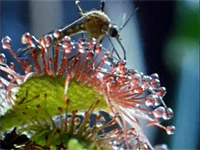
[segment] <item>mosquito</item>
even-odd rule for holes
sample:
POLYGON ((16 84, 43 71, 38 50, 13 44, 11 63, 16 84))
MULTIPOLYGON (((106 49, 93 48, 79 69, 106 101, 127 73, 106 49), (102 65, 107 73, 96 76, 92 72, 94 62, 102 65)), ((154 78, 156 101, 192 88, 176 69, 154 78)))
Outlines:
MULTIPOLYGON (((83 12, 79 0, 76 0, 75 3, 78 9, 79 15, 80 13, 80 18, 76 20, 70 24, 60 29, 59 28, 60 34, 60 35, 58 39, 53 38, 52 46, 56 41, 60 41, 66 36, 71 36, 76 35, 82 33, 87 33, 89 38, 95 38, 100 44, 106 35, 107 36, 112 45, 113 49, 120 60, 122 60, 120 56, 116 50, 115 50, 114 46, 111 41, 110 37, 112 37, 116 39, 120 46, 123 52, 124 56, 124 61, 126 61, 126 53, 125 49, 122 44, 120 39, 119 32, 127 23, 130 19, 132 15, 130 15, 126 22, 118 29, 118 27, 111 22, 110 18, 106 15, 104 11, 105 5, 105 1, 103 0, 101 2, 100 10, 92 10, 87 12, 83 12)), ((25 48, 23 49, 19 49, 17 53, 19 57, 26 56, 29 52, 29 48, 25 48)), ((40 51, 39 45, 35 45, 37 46, 36 51, 40 51)))

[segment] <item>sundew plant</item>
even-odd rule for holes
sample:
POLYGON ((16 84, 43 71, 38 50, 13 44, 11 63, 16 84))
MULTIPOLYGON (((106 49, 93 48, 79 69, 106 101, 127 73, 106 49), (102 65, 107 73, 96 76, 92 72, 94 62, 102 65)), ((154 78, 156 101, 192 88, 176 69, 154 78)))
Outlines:
POLYGON ((28 47, 22 50, 27 53, 29 59, 22 59, 13 51, 11 43, 11 39, 7 36, 2 39, 2 45, 3 49, 0 55, 0 69, 1 73, 0 82, 0 99, 1 121, 1 147, 12 149, 84 149, 95 150, 114 149, 167 149, 167 145, 162 145, 152 146, 142 130, 139 119, 144 119, 148 126, 157 126, 165 130, 169 134, 174 134, 175 126, 162 126, 161 120, 170 120, 173 116, 173 111, 165 105, 163 98, 166 93, 166 89, 160 85, 158 74, 146 75, 136 70, 127 68, 126 63, 125 49, 121 46, 125 56, 120 56, 115 49, 107 49, 100 43, 108 31, 110 36, 116 38, 121 45, 118 34, 113 27, 107 15, 102 11, 91 11, 87 13, 83 13, 78 0, 76 3, 82 16, 86 21, 78 26, 74 25, 67 28, 58 29, 38 39, 29 33, 22 35, 22 43, 28 47), (23 70, 22 73, 15 69, 15 64, 7 61, 4 53, 7 49, 23 70), (72 40, 70 36, 81 29, 89 34, 89 38, 84 37, 77 40, 72 40))

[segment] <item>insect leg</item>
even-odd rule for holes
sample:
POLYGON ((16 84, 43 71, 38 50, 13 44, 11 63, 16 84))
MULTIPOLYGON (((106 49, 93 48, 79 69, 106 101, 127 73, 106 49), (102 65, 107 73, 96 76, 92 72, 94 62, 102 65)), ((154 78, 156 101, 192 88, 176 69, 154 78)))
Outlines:
MULTIPOLYGON (((83 13, 82 9, 80 5, 80 1, 79 0, 75 0, 77 1, 75 2, 77 6, 79 13, 80 17, 81 15, 82 17, 83 13)), ((82 31, 81 34, 82 38, 85 38, 84 33, 82 31)))
POLYGON ((121 61, 121 58, 119 54, 115 48, 109 36, 107 36, 107 37, 111 44, 114 52, 115 52, 117 56, 121 61))
POLYGON ((22 57, 28 55, 30 53, 29 48, 30 47, 25 47, 27 48, 21 48, 17 50, 17 55, 18 57, 22 57))
POLYGON ((101 4, 100 9, 103 13, 104 12, 105 6, 105 0, 101 0, 101 4))
POLYGON ((126 61, 126 51, 121 42, 119 38, 120 37, 116 37, 117 42, 118 42, 122 49, 124 54, 124 61, 126 61))
POLYGON ((75 3, 76 4, 80 15, 81 15, 82 17, 83 13, 82 9, 80 5, 80 0, 76 0, 75 3))

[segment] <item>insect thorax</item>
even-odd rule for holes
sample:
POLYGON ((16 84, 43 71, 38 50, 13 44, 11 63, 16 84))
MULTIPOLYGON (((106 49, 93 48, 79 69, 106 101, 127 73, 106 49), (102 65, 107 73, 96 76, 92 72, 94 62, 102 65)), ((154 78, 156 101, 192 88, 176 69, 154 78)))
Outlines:
POLYGON ((109 18, 104 12, 96 10, 92 10, 94 11, 90 11, 83 14, 83 15, 88 21, 85 22, 85 28, 89 36, 89 37, 94 38, 95 38, 99 41, 101 41, 106 34, 107 30, 108 32, 109 26, 111 23, 111 22, 109 18))

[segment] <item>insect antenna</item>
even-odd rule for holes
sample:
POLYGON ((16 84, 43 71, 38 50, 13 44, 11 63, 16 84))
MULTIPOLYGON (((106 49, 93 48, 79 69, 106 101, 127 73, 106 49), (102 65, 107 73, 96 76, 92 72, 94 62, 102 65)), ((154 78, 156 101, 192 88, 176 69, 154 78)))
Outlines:
POLYGON ((75 3, 78 9, 80 15, 82 16, 83 15, 83 11, 80 5, 80 0, 76 0, 75 3))
MULTIPOLYGON (((120 32, 127 24, 133 16, 135 13, 139 8, 140 7, 137 7, 134 12, 131 13, 131 14, 125 22, 120 28, 118 32, 120 32)), ((121 39, 119 37, 119 33, 117 37, 116 35, 116 39, 119 44, 121 47, 123 51, 124 55, 124 61, 126 61, 126 51, 124 47, 121 42, 121 39)))
POLYGON ((105 6, 105 0, 101 0, 101 4, 100 9, 103 13, 104 12, 105 6))
POLYGON ((136 11, 137 12, 139 9, 139 7, 137 7, 134 12, 131 13, 131 14, 121 27, 120 27, 119 31, 121 31, 127 24, 134 15, 136 11))

